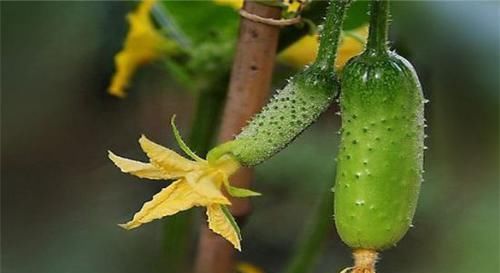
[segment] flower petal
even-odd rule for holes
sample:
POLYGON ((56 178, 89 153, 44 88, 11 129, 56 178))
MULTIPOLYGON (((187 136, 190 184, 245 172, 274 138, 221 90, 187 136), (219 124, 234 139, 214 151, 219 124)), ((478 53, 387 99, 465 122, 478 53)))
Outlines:
POLYGON ((159 58, 164 54, 166 55, 173 54, 176 50, 176 44, 163 36, 161 32, 156 29, 150 17, 150 12, 156 0, 143 0, 134 11, 128 14, 127 18, 130 27, 125 40, 123 48, 115 57, 115 63, 116 71, 107 92, 121 98, 126 96, 125 90, 136 70, 143 65, 159 58))
POLYGON ((132 220, 125 224, 121 224, 120 226, 126 229, 132 229, 156 219, 175 214, 181 211, 186 210, 194 206, 205 206, 210 204, 210 200, 200 195, 195 191, 193 191, 191 187, 184 179, 181 179, 176 181, 156 194, 151 201, 145 203, 139 212, 135 214, 132 220))
POLYGON ((168 172, 186 172, 194 170, 197 166, 197 162, 192 161, 185 158, 173 151, 167 148, 153 142, 147 139, 143 134, 139 140, 140 145, 143 150, 152 161, 168 172))
POLYGON ((125 158, 116 155, 110 151, 108 151, 108 156, 118 168, 120 168, 122 172, 132 174, 139 177, 144 178, 156 180, 161 180, 174 179, 179 177, 182 175, 179 173, 167 173, 162 169, 150 163, 146 163, 125 158))
POLYGON ((124 51, 118 53, 114 58, 116 71, 113 75, 110 86, 108 87, 108 91, 110 94, 123 99, 126 95, 125 88, 127 88, 129 84, 130 79, 135 72, 138 66, 135 63, 130 57, 128 53, 124 51))
POLYGON ((226 198, 220 189, 220 186, 222 186, 218 179, 220 179, 220 175, 215 171, 208 173, 205 171, 195 171, 187 174, 185 177, 187 181, 191 186, 194 191, 201 195, 210 200, 210 203, 231 205, 230 201, 226 198))
POLYGON ((241 238, 240 234, 240 230, 231 214, 228 212, 226 207, 226 213, 224 210, 225 207, 220 205, 215 204, 207 206, 207 213, 209 228, 216 233, 220 235, 233 244, 234 247, 240 251, 241 251, 241 247, 240 242, 241 238))

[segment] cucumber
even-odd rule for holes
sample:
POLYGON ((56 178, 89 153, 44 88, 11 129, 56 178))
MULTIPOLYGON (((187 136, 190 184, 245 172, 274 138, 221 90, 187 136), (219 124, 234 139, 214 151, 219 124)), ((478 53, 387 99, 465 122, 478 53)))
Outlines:
POLYGON ((411 65, 403 58, 395 54, 390 54, 385 57, 361 56, 347 66, 344 71, 342 95, 341 95, 342 129, 340 150, 338 156, 338 168, 335 191, 335 207, 337 228, 344 242, 354 248, 384 249, 393 245, 402 237, 410 225, 415 208, 422 176, 423 142, 423 100, 420 86, 411 65))
POLYGON ((387 35, 388 1, 373 0, 371 11, 370 31, 366 50, 359 56, 349 61, 343 70, 340 100, 342 125, 341 132, 341 142, 337 160, 337 170, 334 198, 335 223, 341 239, 354 250, 356 262, 353 272, 374 272, 376 252, 394 246, 405 234, 411 226, 417 202, 423 171, 424 129, 424 100, 420 83, 413 67, 406 59, 388 50, 386 44, 387 35))
POLYGON ((234 155, 243 166, 254 166, 269 158, 280 151, 318 118, 320 114, 326 110, 340 90, 340 85, 334 70, 334 64, 336 56, 336 51, 346 11, 351 1, 347 0, 331 0, 320 39, 320 45, 317 58, 313 64, 290 79, 288 83, 282 90, 278 91, 268 103, 232 141, 221 144, 210 151, 207 157, 209 161, 215 160, 227 152, 234 155))
POLYGON ((242 165, 253 166, 258 164, 274 155, 282 149, 318 118, 319 115, 326 110, 333 100, 334 96, 339 92, 340 88, 339 84, 336 78, 332 76, 327 77, 313 66, 297 75, 281 90, 268 103, 233 140, 218 147, 227 148, 235 156, 242 165))

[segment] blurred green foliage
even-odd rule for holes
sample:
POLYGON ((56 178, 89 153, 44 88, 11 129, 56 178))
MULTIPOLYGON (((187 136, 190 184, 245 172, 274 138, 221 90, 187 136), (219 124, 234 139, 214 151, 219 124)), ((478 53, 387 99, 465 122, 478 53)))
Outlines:
POLYGON ((219 84, 222 78, 227 78, 235 46, 239 16, 231 7, 217 5, 211 1, 163 1, 158 7, 159 11, 156 17, 158 22, 164 22, 161 26, 171 38, 178 41, 185 55, 167 59, 166 66, 170 73, 175 73, 176 79, 186 87, 197 93, 213 88, 213 84, 219 84))
MULTIPOLYGON (((127 27, 123 16, 132 6, 131 2, 11 2, 1 1, 1 113, 2 145, 1 200, 2 272, 86 273, 91 272, 169 272, 162 251, 163 222, 159 220, 129 233, 114 225, 128 219, 146 199, 163 187, 164 183, 150 183, 120 173, 106 158, 106 150, 113 149, 132 159, 143 156, 137 148, 136 140, 142 132, 160 143, 175 147, 168 123, 172 114, 177 113, 179 124, 186 132, 193 112, 193 99, 162 66, 154 65, 140 71, 126 100, 117 100, 107 96, 105 91, 113 69, 113 55, 120 49, 127 27)), ((457 272, 499 272, 499 157, 499 34, 498 2, 405 2, 393 4, 393 47, 414 63, 421 79, 426 97, 432 101, 427 107, 428 133, 425 180, 414 227, 397 247, 384 253, 379 266, 379 272, 457 272)), ((339 122, 332 110, 284 151, 257 168, 255 189, 265 195, 254 200, 254 213, 244 231, 243 251, 238 258, 262 266, 268 272, 282 272, 305 225, 328 183, 333 183, 333 164, 338 140, 335 133, 339 122)), ((349 251, 335 234, 332 219, 323 251, 313 272, 337 272, 351 263, 349 251)), ((279 87, 292 72, 280 66, 276 72, 275 85, 279 87)))

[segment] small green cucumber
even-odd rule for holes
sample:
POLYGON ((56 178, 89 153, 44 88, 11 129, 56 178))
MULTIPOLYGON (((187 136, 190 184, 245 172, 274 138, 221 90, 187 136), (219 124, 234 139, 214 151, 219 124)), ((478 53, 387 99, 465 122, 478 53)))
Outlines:
POLYGON ((338 42, 342 28, 342 23, 350 0, 331 0, 320 39, 320 46, 317 59, 313 64, 290 79, 288 83, 282 90, 278 91, 268 103, 232 141, 221 144, 210 151, 208 155, 209 160, 215 159, 226 153, 231 153, 239 160, 242 165, 251 166, 258 164, 280 151, 318 118, 320 114, 326 110, 340 90, 340 86, 334 71, 334 64, 338 42))
POLYGON ((342 85, 340 100, 342 121, 340 150, 338 154, 336 181, 334 193, 335 217, 336 226, 341 239, 349 246, 354 249, 382 250, 393 246, 403 237, 411 225, 416 206, 423 170, 424 130, 424 100, 420 84, 414 68, 406 59, 388 50, 386 46, 388 2, 376 0, 372 5, 372 19, 368 44, 364 53, 350 61, 343 70, 342 85))
POLYGON ((268 104, 257 114, 234 140, 226 144, 231 150, 231 152, 242 164, 251 166, 256 165, 277 153, 317 119, 320 114, 325 111, 332 101, 334 97, 339 91, 340 87, 338 82, 334 76, 330 74, 327 78, 314 65, 310 68, 300 73, 290 80, 290 82, 272 98, 268 104))

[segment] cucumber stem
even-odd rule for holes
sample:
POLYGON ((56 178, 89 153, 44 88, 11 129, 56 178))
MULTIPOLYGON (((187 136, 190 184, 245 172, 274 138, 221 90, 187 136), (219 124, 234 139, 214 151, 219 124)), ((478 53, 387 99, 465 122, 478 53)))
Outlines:
POLYGON ((369 33, 367 45, 367 52, 378 54, 387 52, 387 43, 388 31, 389 23, 388 25, 389 13, 389 0, 372 0, 371 7, 370 16, 371 14, 370 22, 369 33))
POLYGON ((320 43, 317 57, 315 64, 322 68, 322 69, 334 71, 335 66, 334 65, 336 57, 336 53, 342 29, 342 24, 348 7, 353 0, 331 0, 327 12, 325 20, 320 36, 320 43))
POLYGON ((353 267, 351 272, 354 273, 375 273, 375 264, 377 260, 378 256, 378 254, 375 250, 367 249, 357 249, 353 251, 354 263, 355 261, 354 267, 353 267))

